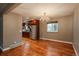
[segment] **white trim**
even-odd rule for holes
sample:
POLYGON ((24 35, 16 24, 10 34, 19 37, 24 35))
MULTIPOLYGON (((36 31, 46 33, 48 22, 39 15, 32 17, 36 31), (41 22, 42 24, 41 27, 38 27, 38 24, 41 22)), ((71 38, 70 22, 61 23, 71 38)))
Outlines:
POLYGON ((72 44, 74 51, 76 55, 77 57, 78 55, 78 54, 76 50, 74 45, 72 44))
POLYGON ((19 42, 21 43, 18 43, 14 44, 9 46, 11 47, 4 48, 0 47, 0 48, 3 52, 10 49, 15 48, 23 44, 23 42, 19 42))
POLYGON ((39 39, 47 40, 59 42, 64 43, 72 44, 72 42, 70 42, 58 40, 46 38, 41 38, 39 39))
POLYGON ((1 50, 3 51, 3 52, 8 50, 12 48, 9 47, 1 50))

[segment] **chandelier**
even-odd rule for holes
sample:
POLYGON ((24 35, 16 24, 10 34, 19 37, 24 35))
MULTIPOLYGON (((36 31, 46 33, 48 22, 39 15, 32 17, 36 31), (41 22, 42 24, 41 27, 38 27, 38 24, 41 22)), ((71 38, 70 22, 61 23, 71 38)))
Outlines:
POLYGON ((50 19, 47 15, 45 11, 43 14, 43 16, 41 16, 40 21, 49 21, 50 19))

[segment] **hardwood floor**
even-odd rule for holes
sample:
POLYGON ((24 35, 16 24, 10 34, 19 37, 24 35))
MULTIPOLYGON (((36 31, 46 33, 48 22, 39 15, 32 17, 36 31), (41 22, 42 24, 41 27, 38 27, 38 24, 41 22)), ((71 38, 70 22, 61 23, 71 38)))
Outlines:
POLYGON ((4 52, 0 52, 0 55, 3 56, 71 56, 75 55, 72 45, 70 44, 63 43, 51 41, 45 40, 33 40, 25 38, 23 38, 24 42, 24 44, 20 46, 10 50, 4 52))

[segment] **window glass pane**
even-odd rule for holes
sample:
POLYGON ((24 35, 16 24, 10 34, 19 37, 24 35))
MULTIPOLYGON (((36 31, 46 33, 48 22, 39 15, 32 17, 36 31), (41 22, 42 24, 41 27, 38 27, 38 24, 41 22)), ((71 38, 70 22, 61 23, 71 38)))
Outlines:
POLYGON ((47 25, 47 32, 58 32, 58 23, 50 23, 48 24, 47 25))

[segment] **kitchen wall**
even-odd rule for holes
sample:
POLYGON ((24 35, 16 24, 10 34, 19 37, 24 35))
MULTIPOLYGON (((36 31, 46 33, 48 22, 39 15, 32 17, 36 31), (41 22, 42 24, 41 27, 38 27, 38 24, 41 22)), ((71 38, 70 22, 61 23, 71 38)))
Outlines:
POLYGON ((12 48, 16 46, 15 45, 20 43, 22 39, 22 31, 21 33, 22 29, 22 17, 19 15, 12 13, 7 13, 9 14, 4 14, 3 17, 3 47, 4 49, 8 47, 12 48))
POLYGON ((73 33, 72 30, 72 15, 68 15, 70 16, 65 16, 56 18, 52 18, 51 21, 58 21, 59 26, 58 24, 59 29, 58 32, 52 33, 54 32, 47 32, 47 22, 45 22, 45 21, 40 23, 40 38, 46 38, 50 39, 59 40, 63 41, 72 42, 73 37, 72 39, 73 34, 71 33, 73 33))
POLYGON ((73 33, 74 31, 73 36, 73 42, 74 48, 75 48, 78 55, 79 55, 79 3, 74 12, 74 13, 73 26, 73 33))

